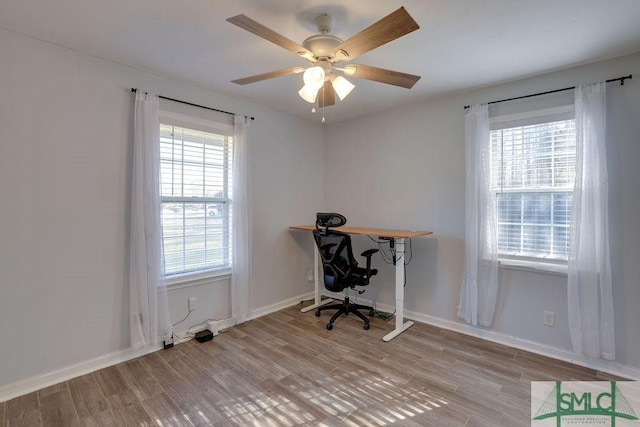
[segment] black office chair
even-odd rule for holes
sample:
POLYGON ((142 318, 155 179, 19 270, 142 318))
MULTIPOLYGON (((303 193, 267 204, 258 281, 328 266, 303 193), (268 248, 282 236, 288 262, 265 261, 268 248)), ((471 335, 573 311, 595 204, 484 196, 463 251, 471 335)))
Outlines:
MULTIPOLYGON (((324 281, 326 289, 332 292, 339 292, 350 288, 355 290, 355 286, 365 286, 369 284, 370 277, 378 273, 377 269, 371 269, 371 256, 379 249, 370 249, 365 251, 360 255, 366 258, 366 268, 360 268, 352 252, 351 239, 349 235, 335 230, 334 228, 342 226, 346 223, 346 218, 342 215, 335 213, 317 213, 316 228, 313 232, 314 238, 320 254, 323 270, 324 281)), ((340 315, 353 313, 364 321, 364 329, 369 330, 369 319, 357 309, 367 309, 371 317, 374 313, 372 307, 350 303, 348 295, 345 295, 343 303, 318 307, 315 314, 319 318, 321 311, 332 309, 338 309, 325 327, 329 330, 333 329, 333 323, 340 315)), ((358 290, 361 295, 365 290, 358 290)))

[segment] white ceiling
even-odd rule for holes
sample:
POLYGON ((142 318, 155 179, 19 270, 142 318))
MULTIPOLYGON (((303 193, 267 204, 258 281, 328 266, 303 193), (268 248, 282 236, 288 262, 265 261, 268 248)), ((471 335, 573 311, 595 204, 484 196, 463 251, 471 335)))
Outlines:
POLYGON ((335 122, 457 91, 494 84, 580 64, 640 51, 640 0, 369 0, 365 1, 271 0, 1 0, 0 5, 0 27, 175 79, 311 120, 319 120, 319 114, 311 115, 310 106, 296 94, 302 85, 302 75, 291 75, 243 86, 230 83, 234 79, 294 66, 305 66, 306 62, 290 52, 224 21, 228 17, 244 14, 298 43, 317 32, 312 20, 318 13, 326 12, 335 15, 337 22, 333 34, 345 40, 403 5, 422 28, 359 57, 355 62, 423 76, 411 90, 353 78, 356 88, 346 99, 326 108, 327 120, 335 122))

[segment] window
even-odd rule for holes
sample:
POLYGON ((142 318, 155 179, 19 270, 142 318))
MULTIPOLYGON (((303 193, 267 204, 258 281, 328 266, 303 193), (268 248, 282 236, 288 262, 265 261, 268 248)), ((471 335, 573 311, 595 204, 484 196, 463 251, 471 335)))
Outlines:
POLYGON ((540 261, 552 263, 565 263, 567 259, 570 215, 575 174, 576 143, 575 138, 575 122, 573 118, 553 119, 530 124, 501 127, 491 126, 491 189, 497 200, 498 253, 501 259, 540 261))
POLYGON ((232 157, 233 149, 230 131, 217 133, 216 129, 201 130, 201 126, 185 127, 170 123, 163 116, 160 128, 160 186, 163 257, 163 274, 168 278, 174 276, 230 267, 231 231, 232 157))

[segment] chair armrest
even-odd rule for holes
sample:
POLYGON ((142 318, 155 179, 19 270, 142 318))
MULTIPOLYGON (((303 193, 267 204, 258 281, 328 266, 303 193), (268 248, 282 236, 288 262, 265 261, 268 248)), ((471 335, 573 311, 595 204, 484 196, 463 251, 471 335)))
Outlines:
POLYGON ((379 251, 379 249, 372 248, 363 252, 363 253, 360 255, 368 258, 370 257, 375 253, 379 251))
POLYGON ((366 267, 367 281, 368 283, 368 279, 371 275, 371 256, 380 250, 373 248, 370 249, 366 250, 360 255, 366 257, 366 267))

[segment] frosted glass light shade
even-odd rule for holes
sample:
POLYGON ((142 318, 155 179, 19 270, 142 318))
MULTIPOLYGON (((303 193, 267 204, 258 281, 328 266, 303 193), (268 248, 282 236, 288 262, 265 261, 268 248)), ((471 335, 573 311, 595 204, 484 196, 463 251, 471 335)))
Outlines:
POLYGON ((302 89, 298 92, 301 98, 310 103, 315 103, 318 91, 318 88, 315 88, 311 87, 307 84, 305 84, 302 89))
POLYGON ((353 90, 355 86, 346 79, 341 76, 338 76, 332 81, 332 85, 340 100, 342 100, 353 90))
POLYGON ((303 80, 306 86, 313 88, 318 89, 323 86, 325 77, 324 69, 318 66, 314 66, 316 67, 311 67, 306 70, 303 75, 303 80))

